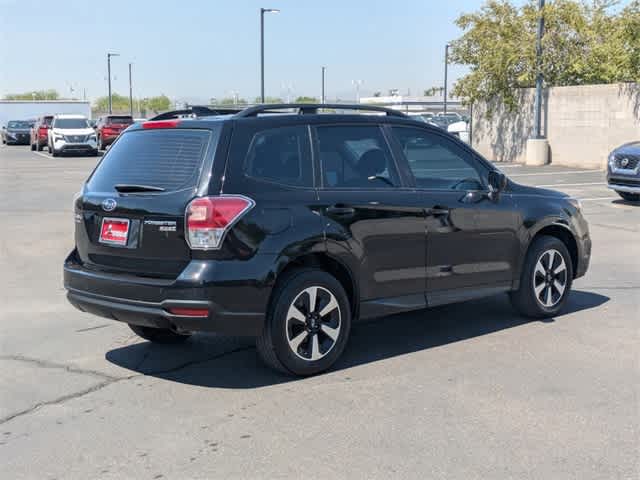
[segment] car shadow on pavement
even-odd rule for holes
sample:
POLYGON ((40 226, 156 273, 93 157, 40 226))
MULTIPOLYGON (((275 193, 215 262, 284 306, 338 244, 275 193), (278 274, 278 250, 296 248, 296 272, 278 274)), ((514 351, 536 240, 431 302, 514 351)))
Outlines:
MULTIPOLYGON (((333 372, 410 353, 465 340, 537 321, 518 316, 510 306, 506 294, 495 297, 386 317, 353 325, 349 343, 342 357, 331 370, 333 372)), ((109 362, 138 373, 175 382, 206 387, 238 389, 260 387, 295 381, 299 379, 274 372, 260 362, 251 339, 197 334, 182 345, 155 345, 145 341, 111 350, 104 356, 109 362)), ((587 291, 573 291, 564 310, 556 319, 561 320, 563 316, 597 307, 607 302, 609 297, 587 291)), ((554 323, 554 318, 543 320, 544 323, 554 323)))

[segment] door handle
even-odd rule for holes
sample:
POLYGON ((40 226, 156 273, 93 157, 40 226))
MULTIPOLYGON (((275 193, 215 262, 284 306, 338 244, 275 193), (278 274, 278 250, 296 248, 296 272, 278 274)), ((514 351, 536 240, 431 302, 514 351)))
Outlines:
POLYGON ((343 205, 334 205, 327 207, 327 213, 334 215, 344 216, 355 215, 355 208, 343 205))
POLYGON ((439 207, 435 206, 437 207, 430 208, 426 210, 427 215, 439 216, 444 215, 448 215, 451 211, 447 208, 439 207))

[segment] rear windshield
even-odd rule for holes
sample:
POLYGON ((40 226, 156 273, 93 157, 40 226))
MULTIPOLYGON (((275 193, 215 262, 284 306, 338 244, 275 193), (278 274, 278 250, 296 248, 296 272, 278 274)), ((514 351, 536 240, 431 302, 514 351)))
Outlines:
POLYGON ((112 124, 124 124, 129 125, 133 123, 133 118, 129 116, 115 116, 113 117, 109 117, 107 123, 112 124))
POLYGON ((159 187, 167 191, 174 191, 194 187, 197 183, 207 147, 210 142, 214 148, 217 144, 221 128, 218 126, 210 130, 164 129, 160 130, 137 130, 125 133, 115 142, 99 164, 87 183, 87 187, 90 191, 101 192, 114 192, 114 185, 123 184, 159 187))
POLYGON ((44 117, 42 123, 44 125, 51 125, 53 118, 54 117, 44 117))
POLYGON ((86 119, 82 118, 59 118, 54 120, 54 128, 67 129, 83 129, 88 128, 88 123, 86 119))

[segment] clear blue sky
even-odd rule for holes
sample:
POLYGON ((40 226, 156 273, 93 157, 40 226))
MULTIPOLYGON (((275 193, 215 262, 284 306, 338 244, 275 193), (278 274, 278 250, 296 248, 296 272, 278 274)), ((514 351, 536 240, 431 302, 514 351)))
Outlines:
MULTIPOLYGON (((163 93, 173 98, 195 101, 230 96, 233 89, 249 101, 259 94, 259 7, 281 8, 281 14, 265 16, 266 95, 286 96, 286 85, 292 85, 292 95, 320 96, 320 66, 327 65, 327 97, 355 98, 352 79, 365 80, 361 90, 363 94, 395 88, 417 94, 425 88, 442 84, 444 44, 460 35, 454 21, 462 12, 478 10, 483 0, 260 0, 153 0, 60 0, 53 2, 33 0, 0 0, 0 95, 37 89, 55 88, 67 96, 71 85, 80 97, 85 88, 89 99, 106 94, 106 51, 118 52, 122 55, 112 60, 114 92, 128 94, 127 62, 134 62, 134 96, 150 96, 163 93)), ((457 66, 450 69, 451 82, 465 71, 457 66)))

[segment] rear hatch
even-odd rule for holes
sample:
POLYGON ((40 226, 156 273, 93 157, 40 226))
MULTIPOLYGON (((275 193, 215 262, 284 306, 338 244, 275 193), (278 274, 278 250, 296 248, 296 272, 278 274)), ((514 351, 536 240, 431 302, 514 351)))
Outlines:
POLYGON ((112 135, 115 134, 119 134, 129 126, 134 123, 132 116, 111 116, 108 120, 104 128, 104 134, 112 135))
POLYGON ((124 133, 103 158, 87 182, 75 204, 75 238, 79 260, 88 268, 106 271, 165 278, 176 278, 191 259, 191 252, 185 240, 185 208, 208 178, 221 127, 217 126, 209 129, 195 129, 177 128, 148 130, 138 129, 124 133))

